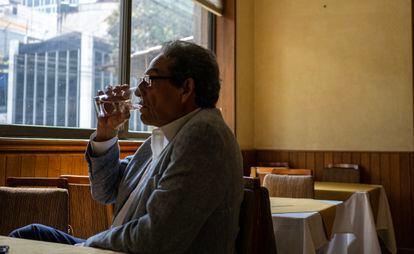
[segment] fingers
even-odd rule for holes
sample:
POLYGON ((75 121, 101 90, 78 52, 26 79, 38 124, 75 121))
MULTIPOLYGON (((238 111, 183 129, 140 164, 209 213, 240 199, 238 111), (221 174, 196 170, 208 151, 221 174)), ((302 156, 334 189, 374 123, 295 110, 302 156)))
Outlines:
POLYGON ((124 100, 129 99, 131 95, 130 87, 128 84, 125 84, 121 85, 108 85, 105 89, 104 91, 100 90, 99 89, 97 94, 98 96, 103 95, 107 95, 107 98, 104 100, 124 100))

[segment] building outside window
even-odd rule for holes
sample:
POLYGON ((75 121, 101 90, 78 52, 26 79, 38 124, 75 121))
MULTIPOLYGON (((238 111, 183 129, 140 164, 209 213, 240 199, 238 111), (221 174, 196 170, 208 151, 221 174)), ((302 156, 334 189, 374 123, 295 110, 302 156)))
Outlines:
MULTIPOLYGON (((119 83, 120 58, 119 54, 120 36, 121 5, 119 0, 86 0, 56 1, 42 0, 34 1, 22 0, 20 1, 0 1, 0 132, 9 131, 22 126, 53 127, 91 129, 96 127, 96 118, 92 99, 98 90, 104 89, 108 85, 119 83)), ((159 51, 163 42, 177 39, 193 41, 204 46, 208 46, 209 38, 209 17, 207 12, 189 0, 132 0, 131 32, 131 54, 123 57, 129 57, 130 86, 136 86, 138 78, 142 76, 150 61, 159 51)), ((137 112, 132 112, 128 131, 149 131, 148 126, 143 125, 137 112)))

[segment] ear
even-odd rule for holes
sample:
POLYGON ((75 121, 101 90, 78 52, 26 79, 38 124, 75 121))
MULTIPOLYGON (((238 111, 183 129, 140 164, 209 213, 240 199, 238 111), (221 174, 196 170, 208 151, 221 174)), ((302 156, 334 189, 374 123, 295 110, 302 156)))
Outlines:
POLYGON ((191 78, 187 78, 184 82, 182 88, 181 86, 182 91, 181 96, 181 102, 184 103, 193 98, 195 98, 195 84, 193 79, 191 78))

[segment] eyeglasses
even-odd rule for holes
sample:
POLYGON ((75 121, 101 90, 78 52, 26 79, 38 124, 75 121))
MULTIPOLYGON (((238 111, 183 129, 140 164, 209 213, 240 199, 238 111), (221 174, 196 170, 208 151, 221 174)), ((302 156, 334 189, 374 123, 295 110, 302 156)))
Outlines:
POLYGON ((140 78, 139 79, 139 85, 144 82, 146 88, 151 87, 153 85, 153 81, 158 80, 167 79, 171 79, 174 77, 170 76, 154 76, 146 75, 140 78))

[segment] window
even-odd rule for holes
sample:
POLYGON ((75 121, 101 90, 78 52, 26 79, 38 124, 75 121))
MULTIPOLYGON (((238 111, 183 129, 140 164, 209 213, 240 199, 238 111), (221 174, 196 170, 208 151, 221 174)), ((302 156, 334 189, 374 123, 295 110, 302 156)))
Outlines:
MULTIPOLYGON (((136 86, 137 81, 136 77, 141 76, 152 58, 158 53, 162 43, 174 39, 190 40, 205 46, 209 46, 209 14, 198 5, 188 0, 132 0, 131 11, 131 27, 122 27, 128 6, 118 0, 37 1, 16 1, 1 6, 1 8, 17 10, 15 14, 8 12, 0 18, 0 35, 3 43, 0 49, 0 136, 28 136, 72 138, 86 138, 96 125, 96 120, 92 98, 98 90, 110 84, 114 84, 130 82, 131 86, 136 86), (129 53, 124 56, 123 49, 125 34, 131 34, 129 53), (120 71, 128 68, 128 79, 123 78, 120 71)), ((133 112, 129 124, 127 136, 149 131, 148 127, 142 124, 138 112, 133 112)))

